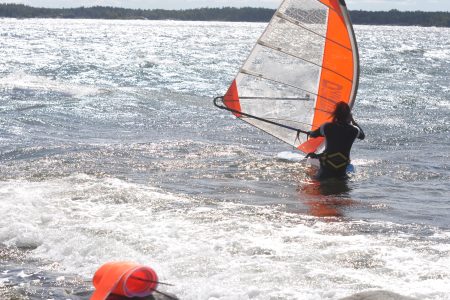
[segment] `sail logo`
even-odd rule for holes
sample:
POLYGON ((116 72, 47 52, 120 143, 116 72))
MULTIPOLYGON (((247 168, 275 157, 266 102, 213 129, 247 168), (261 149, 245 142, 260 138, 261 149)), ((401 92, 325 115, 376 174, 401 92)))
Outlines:
POLYGON ((343 86, 337 83, 326 80, 322 80, 321 96, 325 98, 326 99, 332 100, 336 102, 342 101, 342 96, 343 86))

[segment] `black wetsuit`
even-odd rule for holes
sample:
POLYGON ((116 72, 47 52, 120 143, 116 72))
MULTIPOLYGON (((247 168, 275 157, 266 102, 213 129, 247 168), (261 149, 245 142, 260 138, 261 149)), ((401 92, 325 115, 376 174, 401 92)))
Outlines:
POLYGON ((314 138, 322 136, 326 138, 326 146, 325 151, 318 156, 321 162, 321 167, 318 176, 319 179, 323 179, 333 177, 345 177, 347 167, 350 162, 350 150, 356 138, 363 140, 365 135, 361 128, 355 123, 355 127, 347 123, 335 122, 323 124, 320 128, 310 133, 310 136, 314 138))

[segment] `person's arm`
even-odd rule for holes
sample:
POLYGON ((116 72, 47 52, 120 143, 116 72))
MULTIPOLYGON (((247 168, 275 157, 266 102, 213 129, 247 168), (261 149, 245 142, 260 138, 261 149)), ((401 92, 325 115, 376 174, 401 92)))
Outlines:
POLYGON ((359 132, 358 136, 357 137, 358 139, 363 140, 365 139, 365 134, 361 127, 360 127, 354 119, 353 116, 352 117, 351 121, 354 126, 358 128, 359 132))
POLYGON ((309 134, 310 137, 315 138, 319 137, 323 137, 325 136, 324 129, 324 128, 326 124, 323 124, 322 126, 314 131, 310 131, 309 134))

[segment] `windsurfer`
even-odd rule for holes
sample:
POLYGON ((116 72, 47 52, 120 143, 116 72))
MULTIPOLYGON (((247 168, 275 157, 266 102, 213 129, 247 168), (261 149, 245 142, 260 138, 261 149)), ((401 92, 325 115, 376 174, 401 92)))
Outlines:
POLYGON ((320 169, 318 175, 318 179, 335 178, 345 177, 347 167, 350 163, 350 152, 353 144, 356 139, 364 140, 365 134, 359 125, 354 121, 349 105, 344 102, 338 102, 332 115, 333 119, 332 122, 326 123, 316 130, 309 132, 309 136, 313 138, 321 137, 325 137, 326 141, 326 147, 323 153, 319 154, 312 153, 307 155, 308 157, 320 159, 320 169))

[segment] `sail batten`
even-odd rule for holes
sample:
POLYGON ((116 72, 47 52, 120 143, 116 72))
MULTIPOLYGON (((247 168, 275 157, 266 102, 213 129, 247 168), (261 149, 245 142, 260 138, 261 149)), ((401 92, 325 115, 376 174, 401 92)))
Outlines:
POLYGON ((305 92, 313 94, 312 93, 307 90, 303 89, 300 87, 286 83, 270 78, 266 77, 262 74, 260 74, 246 70, 241 70, 241 72, 240 73, 255 77, 261 79, 270 81, 288 86, 305 92))
POLYGON ((284 0, 274 15, 240 70, 223 100, 224 105, 228 108, 239 118, 306 153, 319 151, 323 143, 323 139, 308 139, 304 136, 298 137, 293 127, 303 131, 314 130, 329 119, 336 103, 342 101, 352 106, 355 99, 359 81, 359 59, 357 45, 349 15, 344 0, 284 0), (284 126, 274 124, 274 120, 284 126))
MULTIPOLYGON (((307 93, 313 95, 317 97, 319 97, 319 94, 300 88, 300 87, 281 82, 270 78, 266 77, 262 74, 255 73, 247 70, 241 70, 240 73, 242 74, 249 75, 247 76, 252 76, 261 80, 265 80, 269 81, 288 86, 307 93)), ((333 100, 323 96, 320 96, 322 100, 327 101, 333 104, 333 105, 340 101, 333 100)), ((264 97, 240 97, 241 100, 249 99, 260 99, 264 97)), ((315 108, 315 110, 322 111, 324 111, 318 108, 315 108)), ((310 101, 312 99, 310 98, 305 98, 310 101)), ((326 111, 324 112, 328 112, 330 111, 326 111)))
POLYGON ((280 18, 285 20, 293 24, 294 25, 298 26, 314 34, 330 41, 350 51, 352 51, 352 49, 351 48, 340 43, 334 40, 332 40, 324 35, 322 35, 319 33, 315 31, 310 29, 306 26, 303 26, 300 22, 293 19, 281 13, 277 13, 276 15, 280 18))
POLYGON ((266 47, 278 52, 283 53, 304 61, 304 62, 321 67, 335 73, 340 76, 349 81, 352 81, 352 79, 348 78, 344 75, 331 69, 329 69, 319 64, 308 60, 303 58, 300 56, 290 53, 287 51, 282 49, 282 48, 272 45, 269 44, 262 41, 258 41, 258 44, 264 47, 266 47))
POLYGON ((251 100, 259 100, 264 99, 264 100, 268 99, 276 101, 276 100, 280 100, 285 101, 283 100, 296 101, 308 101, 311 99, 309 98, 286 98, 268 97, 249 97, 241 96, 240 99, 251 100))

